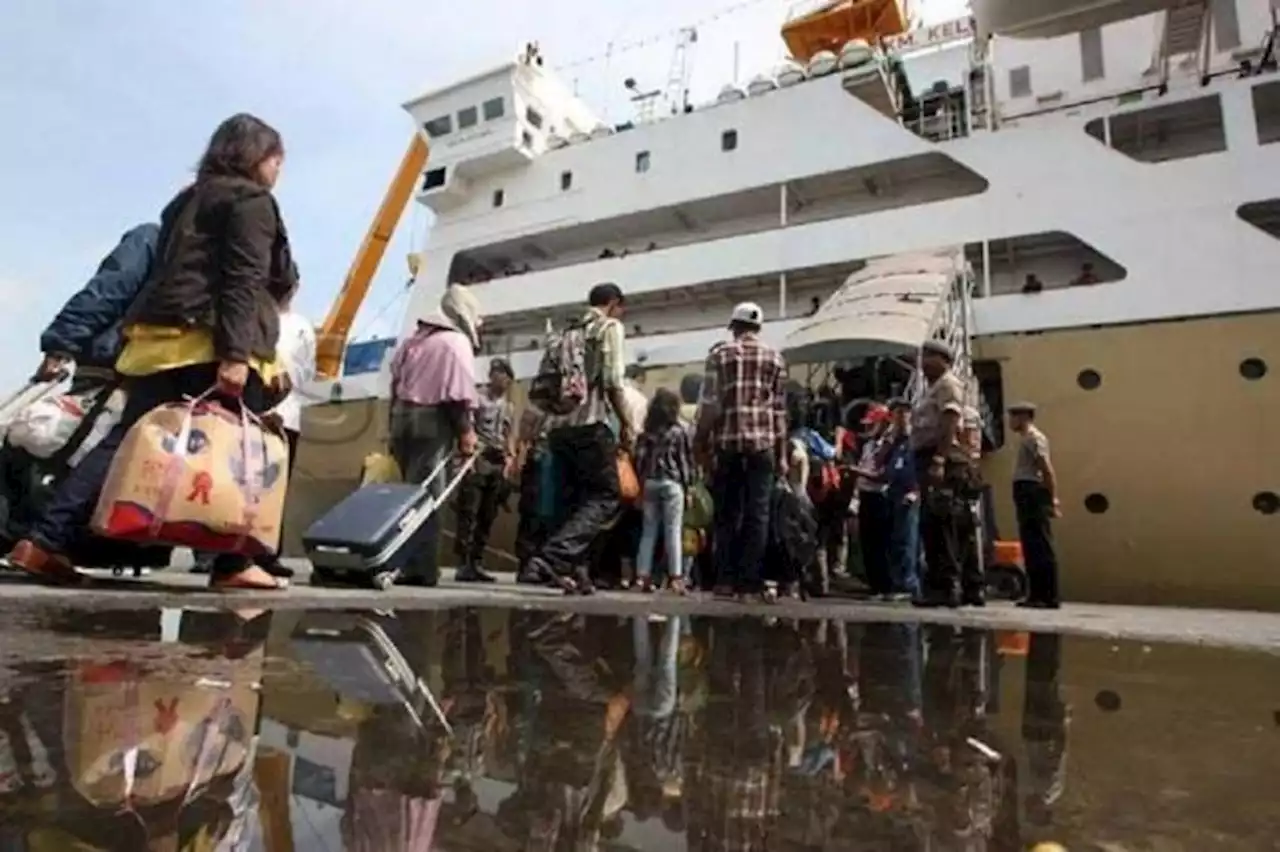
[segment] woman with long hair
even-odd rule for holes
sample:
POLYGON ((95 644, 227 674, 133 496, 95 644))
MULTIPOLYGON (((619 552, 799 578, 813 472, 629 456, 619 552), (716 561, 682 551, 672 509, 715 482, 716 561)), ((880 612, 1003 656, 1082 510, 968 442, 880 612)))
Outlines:
MULTIPOLYGON (((77 535, 88 525, 114 455, 131 426, 155 407, 202 395, 214 387, 221 398, 238 401, 254 413, 265 412, 289 390, 288 377, 275 363, 279 327, 278 304, 294 289, 296 274, 283 221, 272 193, 285 157, 280 133, 253 115, 237 114, 217 127, 198 166, 195 181, 176 195, 163 210, 158 248, 151 275, 125 316, 125 345, 115 365, 129 397, 119 423, 63 480, 27 538, 15 545, 7 561, 35 579, 51 584, 78 584, 82 578, 65 555, 77 535)), ((275 590, 285 584, 244 557, 222 553, 213 563, 210 584, 215 589, 275 590)))
POLYGON ((636 458, 637 473, 643 485, 643 526, 637 561, 637 575, 641 591, 651 591, 654 551, 661 531, 671 589, 684 594, 682 539, 683 517, 687 489, 694 484, 695 471, 690 431, 680 420, 680 397, 669 389, 659 388, 649 406, 643 431, 638 440, 636 458))

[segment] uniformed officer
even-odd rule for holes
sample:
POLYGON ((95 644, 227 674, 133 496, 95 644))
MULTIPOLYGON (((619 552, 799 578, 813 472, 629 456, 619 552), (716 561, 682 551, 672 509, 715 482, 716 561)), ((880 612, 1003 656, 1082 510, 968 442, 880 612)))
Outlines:
POLYGON ((1057 609, 1060 605, 1057 562, 1052 535, 1052 519, 1059 517, 1061 512, 1057 491, 1056 475, 1050 456, 1049 440, 1035 424, 1036 408, 1032 403, 1023 402, 1008 406, 1011 429, 1018 437, 1018 447, 1013 476, 1013 495, 1021 544, 1028 577, 1028 597, 1019 605, 1032 608, 1057 609))
MULTIPOLYGON (((959 429, 953 428, 950 444, 939 447, 926 463, 926 489, 921 524, 922 539, 927 563, 923 596, 915 602, 921 606, 983 605, 983 579, 977 551, 976 524, 973 505, 981 494, 981 479, 976 462, 968 445, 960 439, 959 429)), ((959 403, 949 402, 942 409, 949 422, 958 423, 964 409, 959 403)))

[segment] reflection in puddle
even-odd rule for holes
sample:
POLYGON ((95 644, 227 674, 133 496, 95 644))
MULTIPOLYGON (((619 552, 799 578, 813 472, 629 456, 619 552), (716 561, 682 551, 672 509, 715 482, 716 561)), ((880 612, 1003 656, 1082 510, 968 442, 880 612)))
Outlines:
POLYGON ((0 692, 0 850, 508 850, 1021 850, 1047 840, 1072 850, 1274 849, 1280 818, 1267 791, 1278 757, 1274 657, 1174 646, 1147 646, 924 625, 672 617, 662 619, 460 609, 396 614, 344 613, 51 613, 31 628, 9 628, 0 692))

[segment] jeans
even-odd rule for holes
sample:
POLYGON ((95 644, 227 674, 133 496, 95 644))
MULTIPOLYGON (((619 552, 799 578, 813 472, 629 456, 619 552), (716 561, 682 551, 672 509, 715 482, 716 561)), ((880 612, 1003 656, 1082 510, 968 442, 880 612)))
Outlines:
POLYGON ((776 473, 774 454, 768 451, 747 452, 722 450, 717 455, 712 484, 712 494, 715 508, 714 527, 717 585, 732 585, 738 593, 756 593, 763 589, 762 572, 770 519, 770 498, 776 473))
MULTIPOLYGON (((119 422, 70 472, 52 495, 42 516, 33 526, 29 537, 34 544, 47 551, 65 554, 83 529, 88 527, 112 460, 131 427, 146 414, 163 404, 181 402, 184 398, 200 396, 216 384, 217 364, 209 363, 172 369, 149 375, 129 378, 124 384, 127 400, 119 422)), ((251 412, 261 413, 266 409, 266 389, 258 375, 251 371, 241 399, 251 412)), ((219 554, 210 569, 215 576, 233 574, 246 569, 249 559, 233 554, 219 554)))
MULTIPOLYGON (((438 406, 424 406, 397 401, 392 406, 390 426, 390 450, 402 472, 406 483, 419 484, 424 483, 438 465, 451 456, 459 436, 448 411, 438 406)), ((439 547, 440 513, 437 509, 425 522, 424 545, 411 559, 404 572, 405 579, 430 585, 437 583, 439 575, 438 553, 439 547)), ((432 482, 430 490, 437 499, 442 495, 448 482, 447 475, 441 475, 432 482)))
POLYGON ((679 483, 669 480, 646 480, 643 489, 643 528, 636 563, 638 577, 644 579, 652 577, 654 551, 661 531, 668 574, 671 578, 680 578, 683 572, 682 540, 684 499, 684 489, 679 483))
POLYGON ((918 500, 906 503, 900 494, 893 497, 893 514, 890 550, 890 573, 893 592, 918 596, 920 592, 919 568, 920 548, 919 528, 920 524, 920 506, 918 500))
POLYGON ((650 638, 650 624, 647 616, 633 617, 632 626, 635 660, 634 679, 635 711, 638 716, 662 719, 669 716, 675 711, 677 696, 677 666, 681 629, 681 616, 671 616, 661 626, 662 636, 656 661, 653 656, 650 638))
POLYGON ((548 434, 548 447, 553 454, 567 512, 563 520, 553 527, 534 559, 557 574, 566 575, 586 571, 592 549, 602 529, 617 516, 620 499, 617 460, 617 441, 607 425, 597 424, 556 428, 548 434))

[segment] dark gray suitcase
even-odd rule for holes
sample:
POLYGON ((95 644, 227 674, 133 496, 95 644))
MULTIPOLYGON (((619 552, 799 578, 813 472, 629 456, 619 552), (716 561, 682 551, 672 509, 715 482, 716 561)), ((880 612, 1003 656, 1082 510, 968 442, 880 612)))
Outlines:
POLYGON ((472 455, 448 481, 439 499, 430 493, 430 484, 440 477, 448 477, 449 459, 442 461, 422 485, 397 484, 367 484, 345 498, 311 525, 303 536, 303 545, 313 568, 312 583, 321 585, 332 582, 362 582, 384 590, 391 587, 414 554, 427 543, 427 520, 440 509, 475 463, 472 455))
POLYGON ((442 709, 423 680, 415 674, 382 625, 371 617, 336 613, 313 613, 303 616, 295 628, 291 638, 293 655, 312 669, 341 695, 368 704, 402 706, 420 729, 423 725, 422 712, 428 709, 448 734, 452 732, 442 709))

